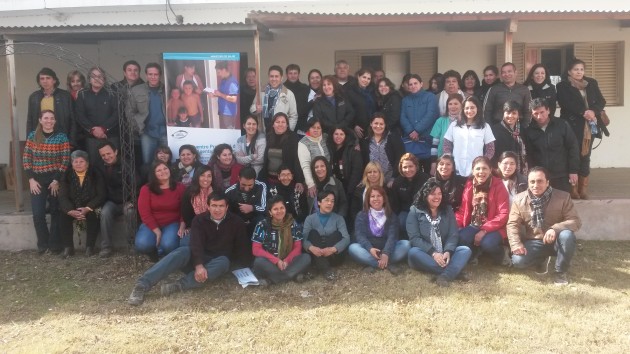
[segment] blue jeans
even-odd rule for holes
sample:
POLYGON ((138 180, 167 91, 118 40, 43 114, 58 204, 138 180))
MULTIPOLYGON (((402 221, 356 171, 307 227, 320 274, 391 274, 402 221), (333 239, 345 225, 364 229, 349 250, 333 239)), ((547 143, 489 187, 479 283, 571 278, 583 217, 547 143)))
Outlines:
POLYGON ((180 270, 184 271, 189 263, 190 257, 190 251, 189 247, 179 247, 164 257, 150 268, 138 279, 137 283, 142 285, 147 291, 160 281, 165 278, 170 274, 176 271, 180 270))
POLYGON ((474 252, 482 251, 485 254, 489 254, 492 258, 495 264, 501 264, 504 256, 503 243, 503 239, 501 235, 498 231, 488 232, 482 239, 479 246, 474 246, 474 236, 480 229, 474 226, 470 225, 459 230, 459 245, 467 246, 469 248, 474 252))
MULTIPOLYGON (((225 273, 229 271, 230 263, 229 259, 224 256, 220 256, 212 258, 206 256, 204 260, 204 267, 207 272, 207 281, 211 281, 216 279, 225 273)), ((183 277, 178 280, 182 286, 182 289, 185 290, 197 288, 201 287, 206 283, 200 283, 195 280, 195 269, 189 272, 183 277)))
POLYGON ((465 246, 457 246, 446 267, 439 266, 432 256, 416 247, 412 247, 409 251, 408 259, 409 265, 413 269, 443 276, 450 280, 455 279, 466 265, 472 253, 469 247, 465 246))
POLYGON ((399 226, 399 233, 401 237, 408 238, 407 232, 406 229, 406 222, 409 211, 402 211, 398 214, 399 226))
POLYGON ((46 183, 39 182, 41 186, 39 195, 31 194, 31 201, 33 221, 37 238, 37 244, 38 250, 43 251, 47 249, 54 251, 58 251, 62 249, 59 231, 59 209, 58 198, 51 195, 48 188, 50 181, 46 183), (49 230, 46 218, 46 206, 48 202, 51 219, 50 228, 49 230))
MULTIPOLYGON (((159 247, 156 246, 157 237, 153 231, 147 227, 144 223, 140 225, 135 238, 135 248, 139 253, 150 254, 156 251, 157 247, 158 255, 166 255, 180 246, 180 239, 177 233, 179 226, 179 222, 175 222, 160 228, 162 235, 160 242, 159 247)), ((185 245, 186 240, 181 244, 185 245)))
POLYGON ((144 132, 140 137, 141 148, 142 152, 142 159, 144 164, 151 164, 155 157, 155 151, 159 145, 168 145, 167 137, 166 136, 158 138, 151 137, 144 132))
POLYGON ((263 278, 268 278, 272 283, 276 284, 290 281, 308 268, 311 262, 311 258, 309 254, 303 253, 292 259, 291 263, 282 271, 274 264, 266 258, 262 257, 256 257, 253 263, 253 270, 255 274, 263 278))
MULTIPOLYGON (((356 262, 363 265, 370 266, 374 268, 378 268, 378 260, 371 255, 370 252, 358 243, 354 243, 349 246, 348 251, 351 258, 356 262)), ((407 240, 400 240, 396 242, 394 251, 392 255, 390 255, 388 263, 391 264, 397 263, 405 259, 410 248, 410 242, 407 240)))
POLYGON ((523 243, 527 251, 527 255, 512 255, 512 260, 514 268, 526 268, 530 266, 538 264, 544 260, 547 256, 556 256, 555 269, 556 272, 567 272, 572 258, 575 252, 576 238, 573 232, 569 230, 563 230, 558 235, 554 244, 546 244, 541 240, 528 240, 523 243))
POLYGON ((125 212, 125 222, 127 222, 136 215, 136 210, 134 207, 123 210, 123 204, 117 204, 112 201, 106 201, 104 205, 102 206, 100 216, 100 228, 102 240, 101 247, 103 249, 110 249, 113 247, 112 234, 114 222, 115 218, 124 214, 125 212))

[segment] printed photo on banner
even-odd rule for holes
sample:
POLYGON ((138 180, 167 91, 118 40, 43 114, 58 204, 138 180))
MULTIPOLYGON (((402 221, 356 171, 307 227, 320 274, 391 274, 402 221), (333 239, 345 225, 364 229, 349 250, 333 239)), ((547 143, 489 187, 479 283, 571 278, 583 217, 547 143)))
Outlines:
POLYGON ((195 145, 199 151, 201 162, 206 163, 209 159, 215 146, 222 143, 234 145, 240 134, 239 89, 239 75, 240 53, 163 53, 166 91, 168 95, 166 104, 168 140, 169 146, 173 151, 177 151, 181 145, 188 144, 195 145))

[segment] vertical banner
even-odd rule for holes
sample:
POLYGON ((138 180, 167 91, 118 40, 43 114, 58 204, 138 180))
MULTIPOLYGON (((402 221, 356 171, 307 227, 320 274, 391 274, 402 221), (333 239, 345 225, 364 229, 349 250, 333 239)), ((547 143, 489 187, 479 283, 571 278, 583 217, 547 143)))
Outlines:
POLYGON ((241 135, 239 104, 240 95, 239 84, 240 53, 163 53, 165 85, 167 96, 166 108, 167 112, 167 128, 168 144, 176 157, 180 146, 187 144, 195 145, 200 154, 200 161, 205 164, 209 161, 215 146, 222 143, 230 144, 234 148, 237 138, 241 135))

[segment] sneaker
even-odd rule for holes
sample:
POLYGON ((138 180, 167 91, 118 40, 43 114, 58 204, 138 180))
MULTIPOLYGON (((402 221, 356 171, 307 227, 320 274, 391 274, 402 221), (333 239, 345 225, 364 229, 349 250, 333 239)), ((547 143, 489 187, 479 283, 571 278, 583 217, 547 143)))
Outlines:
POLYGON ((387 266, 387 268, 392 275, 396 276, 402 273, 403 272, 403 268, 393 264, 391 264, 387 266))
POLYGON ((112 255, 112 251, 111 248, 103 248, 99 253, 99 257, 102 258, 108 258, 112 255))
POLYGON ((367 266, 363 268, 362 271, 367 274, 372 274, 376 272, 376 269, 374 267, 370 266, 367 266))
POLYGON ((138 306, 142 304, 143 303, 146 290, 144 286, 140 284, 136 284, 130 295, 128 299, 128 304, 134 306, 138 306))
POLYGON ((567 272, 556 272, 555 275, 554 284, 558 286, 562 286, 570 284, 569 283, 568 277, 566 273, 567 272))
POLYGON ((480 254, 480 252, 478 253, 473 255, 469 260, 468 264, 472 266, 477 266, 479 263, 478 258, 480 254))
POLYGON ((313 280, 316 276, 316 274, 310 271, 306 271, 306 272, 300 274, 303 275, 303 280, 306 281, 313 280))
POLYGON ((324 276, 327 281, 333 282, 337 280, 337 276, 334 271, 327 271, 324 276))
POLYGON ((161 295, 164 296, 169 296, 175 293, 183 291, 181 283, 177 282, 173 282, 175 283, 171 283, 163 284, 161 286, 161 295))
POLYGON ((306 280, 304 274, 302 273, 295 275, 294 281, 297 283, 302 283, 306 280))
POLYGON ((451 282, 449 279, 443 276, 438 276, 435 281, 438 286, 441 287, 449 287, 451 282))
POLYGON ((86 257, 90 257, 95 255, 95 252, 94 247, 92 247, 88 246, 87 248, 86 246, 85 253, 86 257))
POLYGON ((457 275, 457 276, 455 279, 462 282, 469 282, 471 281, 471 277, 469 273, 462 271, 457 275))
POLYGON ((270 284, 269 281, 263 278, 259 278, 258 283, 259 288, 265 288, 269 287, 270 284))
POLYGON ((551 258, 550 256, 548 257, 547 257, 537 265, 536 270, 536 274, 541 275, 547 274, 551 258))

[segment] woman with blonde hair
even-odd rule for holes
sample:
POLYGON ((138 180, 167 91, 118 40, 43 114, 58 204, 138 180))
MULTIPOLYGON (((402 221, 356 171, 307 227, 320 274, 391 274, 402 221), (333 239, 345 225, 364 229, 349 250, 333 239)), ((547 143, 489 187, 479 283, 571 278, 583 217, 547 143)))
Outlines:
POLYGON ((384 187, 385 179, 382 169, 379 163, 371 161, 365 166, 361 182, 354 190, 350 206, 349 224, 352 228, 354 225, 354 219, 359 211, 363 209, 364 200, 366 195, 367 188, 371 186, 377 186, 384 187))

